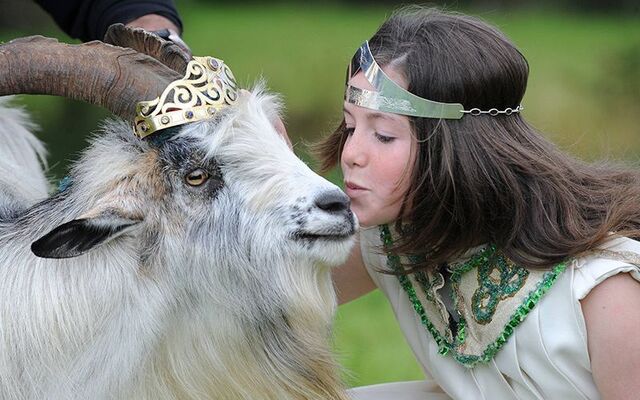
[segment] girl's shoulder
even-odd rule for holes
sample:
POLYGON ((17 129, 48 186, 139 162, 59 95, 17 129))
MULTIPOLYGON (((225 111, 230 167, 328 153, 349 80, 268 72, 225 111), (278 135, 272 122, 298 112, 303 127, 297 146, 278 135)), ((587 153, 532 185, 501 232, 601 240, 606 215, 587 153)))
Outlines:
POLYGON ((587 296, 593 288, 610 277, 622 273, 629 273, 635 280, 640 281, 640 242, 636 240, 625 237, 617 237, 613 238, 597 248, 587 252, 576 258, 573 264, 573 292, 577 299, 581 300, 587 296))
POLYGON ((640 363, 637 359, 637 355, 640 350, 640 338, 637 333, 640 322, 640 315, 636 312, 640 306, 640 242, 626 238, 620 237, 610 241, 599 249, 577 260, 575 271, 574 286, 580 304, 585 326, 585 336, 588 336, 588 350, 593 378, 603 398, 636 398, 640 385, 637 378, 640 373, 640 363))

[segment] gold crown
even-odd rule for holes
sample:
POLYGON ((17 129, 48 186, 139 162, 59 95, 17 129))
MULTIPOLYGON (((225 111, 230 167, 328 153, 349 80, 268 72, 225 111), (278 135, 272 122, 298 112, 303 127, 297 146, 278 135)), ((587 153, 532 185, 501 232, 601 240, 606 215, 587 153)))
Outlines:
POLYGON ((138 137, 143 138, 158 130, 210 118, 219 110, 235 103, 238 97, 238 86, 230 69, 222 60, 211 57, 195 57, 188 63, 184 78, 175 81, 168 85, 161 95, 154 100, 138 102, 136 108, 136 116, 134 120, 134 132, 138 137))

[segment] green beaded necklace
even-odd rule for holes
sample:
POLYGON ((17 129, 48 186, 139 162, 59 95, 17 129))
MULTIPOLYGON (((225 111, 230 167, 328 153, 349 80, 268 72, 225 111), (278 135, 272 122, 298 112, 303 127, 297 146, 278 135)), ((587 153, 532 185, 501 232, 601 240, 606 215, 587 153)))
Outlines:
MULTIPOLYGON (((458 296, 453 296, 453 302, 459 318, 456 335, 452 334, 453 340, 449 340, 438 331, 429 319, 412 283, 407 275, 403 274, 396 275, 402 288, 407 294, 422 324, 434 339, 438 347, 439 354, 444 355, 451 354, 454 359, 466 367, 471 368, 477 364, 490 361, 504 345, 517 327, 527 316, 566 268, 568 263, 564 262, 557 265, 545 273, 543 277, 511 316, 496 340, 489 344, 480 355, 466 354, 460 351, 466 339, 466 328, 468 323, 459 311, 458 296)), ((489 245, 465 262, 455 267, 452 272, 450 278, 453 292, 458 293, 460 281, 463 274, 478 267, 480 279, 489 282, 487 274, 493 269, 488 266, 490 262, 497 263, 502 277, 508 284, 500 286, 499 291, 493 286, 482 286, 477 290, 472 299, 472 306, 475 319, 481 324, 489 321, 501 297, 512 295, 520 289, 530 271, 517 266, 508 265, 506 258, 499 253, 494 245, 489 245)), ((387 253, 387 265, 393 272, 402 272, 402 266, 399 255, 387 253)), ((380 237, 385 248, 392 246, 393 241, 388 225, 380 225, 380 237)))

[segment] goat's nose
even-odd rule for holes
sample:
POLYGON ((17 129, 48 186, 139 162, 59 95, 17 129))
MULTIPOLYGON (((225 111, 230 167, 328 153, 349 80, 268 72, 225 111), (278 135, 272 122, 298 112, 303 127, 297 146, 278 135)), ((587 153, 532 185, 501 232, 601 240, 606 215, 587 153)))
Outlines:
POLYGON ((350 206, 350 200, 348 196, 342 192, 337 190, 332 191, 324 192, 317 196, 315 200, 315 206, 327 212, 332 213, 338 213, 343 212, 348 210, 350 206))

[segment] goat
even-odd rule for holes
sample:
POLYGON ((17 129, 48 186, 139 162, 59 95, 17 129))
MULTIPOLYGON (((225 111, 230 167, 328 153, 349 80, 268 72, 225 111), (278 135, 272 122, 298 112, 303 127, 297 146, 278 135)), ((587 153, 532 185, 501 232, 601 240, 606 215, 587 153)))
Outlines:
MULTIPOLYGON (((358 225, 346 197, 337 187, 314 173, 291 152, 272 124, 279 111, 278 98, 259 87, 241 95, 237 103, 210 119, 185 125, 159 144, 133 136, 130 124, 119 119, 107 121, 69 172, 70 184, 47 198, 45 176, 37 161, 43 155, 42 147, 29 131, 32 127, 23 114, 3 106, 0 113, 0 398, 6 400, 43 399, 346 399, 328 343, 335 301, 329 268, 346 260, 358 225), (16 167, 18 153, 24 155, 21 167, 16 167)), ((41 52, 64 54, 63 76, 79 72, 64 69, 75 64, 68 57, 86 59, 85 51, 115 52, 115 57, 105 55, 102 64, 121 63, 131 56, 153 65, 156 59, 104 44, 70 45, 32 38, 0 45, 0 71, 9 63, 13 74, 28 69, 41 86, 42 71, 21 67, 19 53, 34 58, 41 52)), ((22 74, 12 85, 0 76, 0 94, 37 92, 89 97, 64 89, 36 88, 27 85, 22 74)), ((138 100, 152 97, 148 91, 161 90, 170 79, 151 85, 146 77, 136 92, 138 100)), ((123 77, 127 90, 139 80, 123 77)), ((112 80, 107 91, 121 97, 112 80)), ((124 114, 131 112, 131 98, 127 106, 120 106, 124 114)), ((116 75, 120 78, 126 68, 118 64, 116 75)), ((95 103, 99 95, 84 89, 95 103)), ((106 79, 93 79, 99 87, 106 79)))

